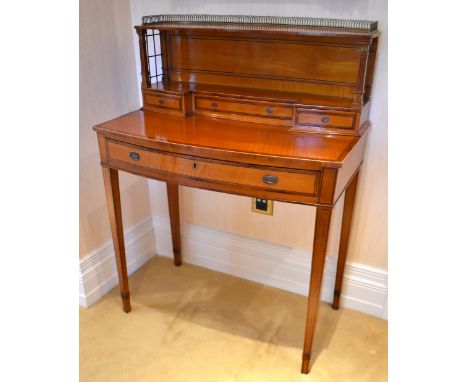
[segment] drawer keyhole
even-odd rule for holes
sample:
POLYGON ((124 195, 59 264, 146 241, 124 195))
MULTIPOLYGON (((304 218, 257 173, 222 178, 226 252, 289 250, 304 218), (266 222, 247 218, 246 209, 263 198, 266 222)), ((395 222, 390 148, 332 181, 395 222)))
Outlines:
POLYGON ((194 170, 195 169, 197 168, 197 163, 194 162, 192 166, 194 170))
POLYGON ((164 100, 160 99, 159 98, 159 102, 158 100, 159 104, 163 105, 164 104, 164 100))
POLYGON ((321 120, 321 122, 327 123, 328 121, 329 123, 329 118, 327 117, 323 117, 321 120))
POLYGON ((211 107, 215 108, 219 105, 215 102, 212 102, 211 105, 211 107))
POLYGON ((266 113, 271 114, 273 113, 273 110, 271 108, 267 108, 265 111, 266 113))
POLYGON ((263 178, 262 177, 264 183, 267 184, 271 185, 279 183, 278 182, 278 177, 274 175, 264 175, 263 178))
POLYGON ((140 160, 140 155, 138 153, 134 152, 130 152, 129 155, 129 157, 133 160, 137 161, 140 160))

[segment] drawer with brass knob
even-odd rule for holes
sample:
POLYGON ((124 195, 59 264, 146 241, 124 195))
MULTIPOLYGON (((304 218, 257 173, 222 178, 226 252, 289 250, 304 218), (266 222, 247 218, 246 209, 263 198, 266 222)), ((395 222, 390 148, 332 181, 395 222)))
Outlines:
POLYGON ((339 129, 351 130, 355 128, 356 118, 356 113, 343 111, 326 110, 303 108, 297 108, 296 113, 296 126, 308 126, 320 128, 339 129))
POLYGON ((200 95, 196 94, 194 99, 195 113, 199 114, 222 117, 232 119, 257 122, 281 124, 290 126, 292 124, 293 110, 293 106, 286 103, 276 103, 261 101, 235 98, 200 95))
POLYGON ((191 115, 191 110, 190 93, 182 93, 148 90, 143 92, 143 110, 159 112, 159 113, 183 116, 187 116, 191 115))
POLYGON ((157 172, 175 174, 186 177, 199 179, 205 181, 228 184, 235 184, 243 186, 285 192, 291 192, 313 196, 318 195, 321 173, 320 171, 307 171, 247 165, 234 165, 229 162, 179 155, 162 151, 145 149, 132 145, 111 140, 106 140, 107 156, 110 164, 118 168, 123 165, 125 171, 135 166, 157 172))
POLYGON ((148 105, 153 107, 164 108, 174 109, 178 110, 181 106, 181 97, 179 96, 165 94, 157 93, 152 93, 148 92, 144 94, 144 101, 145 105, 148 105))

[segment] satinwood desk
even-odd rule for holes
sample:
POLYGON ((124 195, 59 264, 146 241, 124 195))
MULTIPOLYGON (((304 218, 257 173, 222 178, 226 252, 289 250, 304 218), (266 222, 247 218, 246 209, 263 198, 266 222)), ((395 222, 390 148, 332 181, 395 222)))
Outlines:
POLYGON ((318 308, 332 211, 338 199, 345 194, 333 308, 338 308, 359 172, 362 163, 369 124, 368 114, 378 32, 376 22, 273 17, 185 15, 160 15, 145 17, 141 26, 136 27, 139 36, 142 80, 143 108, 96 126, 124 312, 131 310, 127 273, 118 178, 118 170, 166 182, 170 216, 175 266, 182 265, 179 219, 179 202, 178 185, 259 198, 316 206, 317 210, 301 372, 309 373, 311 351, 318 308))

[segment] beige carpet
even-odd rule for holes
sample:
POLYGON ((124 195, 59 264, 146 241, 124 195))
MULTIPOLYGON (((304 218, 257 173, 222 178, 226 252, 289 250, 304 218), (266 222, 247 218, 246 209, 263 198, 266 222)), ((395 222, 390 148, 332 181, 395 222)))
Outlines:
POLYGON ((312 358, 314 362, 309 376, 300 373, 306 303, 305 297, 187 264, 179 268, 173 266, 169 258, 156 257, 130 277, 132 312, 126 315, 122 310, 119 291, 116 287, 106 297, 88 309, 80 308, 80 381, 160 381, 164 382, 215 381, 387 381, 387 322, 361 313, 345 309, 333 311, 328 304, 322 303, 312 358))

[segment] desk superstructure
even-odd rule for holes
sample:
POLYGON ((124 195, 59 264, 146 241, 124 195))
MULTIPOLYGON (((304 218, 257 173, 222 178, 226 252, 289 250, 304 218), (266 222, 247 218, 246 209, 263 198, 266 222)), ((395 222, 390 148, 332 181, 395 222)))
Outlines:
POLYGON ((364 153, 376 49, 378 39, 377 22, 365 21, 280 17, 201 15, 159 15, 143 17, 143 25, 135 27, 139 37, 143 105, 141 109, 96 126, 124 312, 131 311, 121 213, 118 171, 124 171, 166 182, 170 216, 175 265, 182 265, 180 236, 178 184, 221 192, 316 206, 317 210, 301 372, 308 373, 332 211, 337 200, 344 194, 344 206, 333 308, 338 308, 359 172, 364 153))

